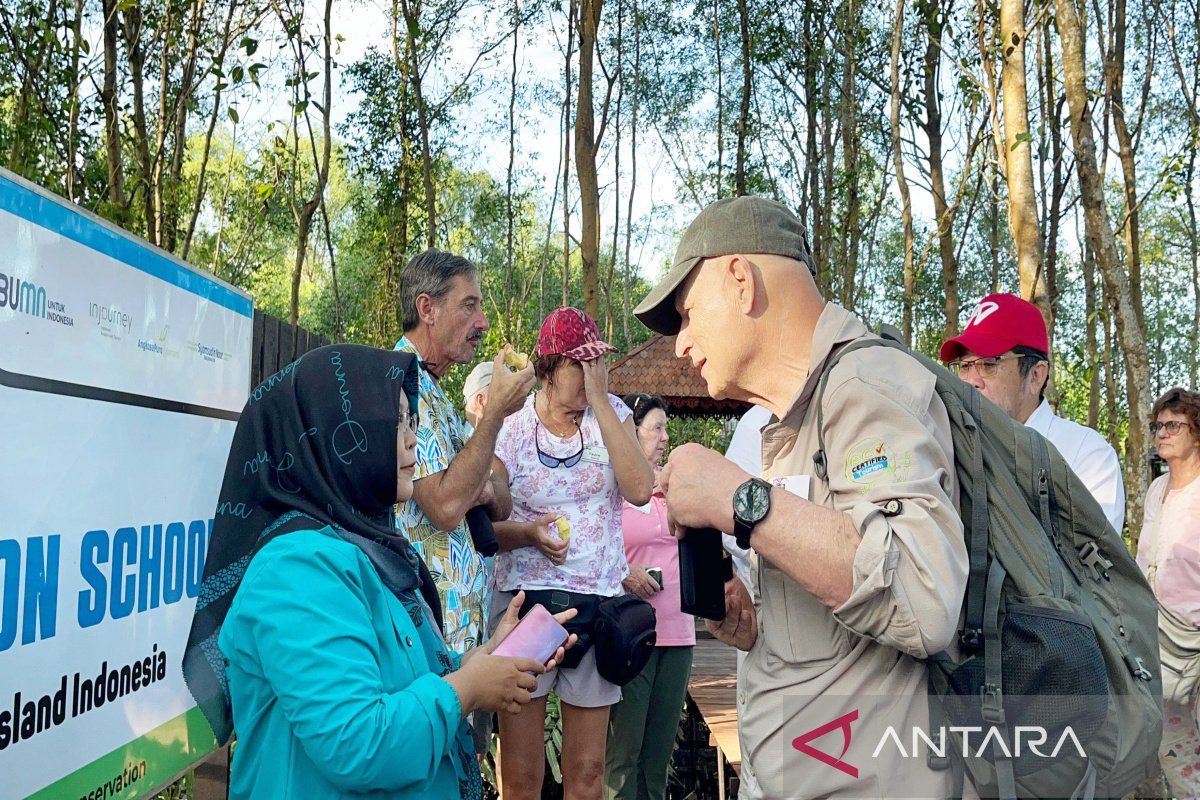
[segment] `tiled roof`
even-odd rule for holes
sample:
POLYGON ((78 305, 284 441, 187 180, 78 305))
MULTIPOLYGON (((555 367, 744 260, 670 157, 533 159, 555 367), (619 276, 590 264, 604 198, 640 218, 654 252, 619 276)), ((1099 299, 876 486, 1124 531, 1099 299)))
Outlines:
POLYGON ((749 404, 728 400, 717 401, 708 396, 705 382, 689 360, 676 358, 674 351, 675 337, 656 335, 621 358, 609 368, 609 391, 619 396, 639 392, 661 395, 670 407, 672 414, 698 415, 739 415, 749 408, 749 404))

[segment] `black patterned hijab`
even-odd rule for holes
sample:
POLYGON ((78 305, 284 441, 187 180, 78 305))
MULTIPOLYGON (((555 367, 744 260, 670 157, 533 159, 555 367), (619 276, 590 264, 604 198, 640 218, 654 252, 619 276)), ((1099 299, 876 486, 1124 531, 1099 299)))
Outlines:
POLYGON ((232 735, 232 720, 224 657, 216 645, 218 635, 250 560, 270 539, 296 531, 331 526, 339 536, 361 548, 391 592, 414 599, 418 591, 429 606, 440 630, 440 606, 431 576, 402 533, 394 528, 397 474, 397 436, 402 402, 412 416, 417 413, 418 364, 414 355, 346 343, 317 348, 255 387, 239 419, 228 459, 183 666, 187 684, 221 744, 232 735))

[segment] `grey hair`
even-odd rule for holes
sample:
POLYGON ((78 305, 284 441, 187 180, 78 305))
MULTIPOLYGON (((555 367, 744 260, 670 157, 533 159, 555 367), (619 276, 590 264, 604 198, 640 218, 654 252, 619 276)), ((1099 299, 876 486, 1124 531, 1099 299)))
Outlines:
POLYGON ((414 257, 409 263, 401 275, 399 294, 403 331, 407 333, 415 328, 420 321, 417 305, 418 296, 424 294, 436 301, 443 300, 448 293, 455 278, 460 275, 476 278, 478 273, 475 265, 464 257, 431 247, 414 257))

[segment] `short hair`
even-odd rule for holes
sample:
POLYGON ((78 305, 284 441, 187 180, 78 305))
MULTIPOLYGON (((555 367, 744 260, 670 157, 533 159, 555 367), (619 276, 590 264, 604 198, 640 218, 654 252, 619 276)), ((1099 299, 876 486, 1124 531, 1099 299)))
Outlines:
POLYGON ((625 395, 621 400, 632 410, 634 424, 639 427, 650 411, 657 409, 662 410, 665 416, 669 414, 668 406, 660 396, 642 392, 625 395))
POLYGON ((1184 415, 1187 419, 1193 436, 1200 438, 1200 394, 1178 387, 1173 387, 1157 399, 1153 405, 1151 415, 1151 421, 1156 421, 1159 414, 1164 411, 1172 411, 1184 415))
MULTIPOLYGON (((1026 379, 1036 365, 1041 362, 1046 362, 1049 367, 1049 358, 1047 354, 1035 348, 1024 346, 1016 346, 1011 350, 1019 356, 1018 364, 1019 374, 1022 380, 1026 379)), ((1044 399, 1044 391, 1049 379, 1049 375, 1047 371, 1047 377, 1039 389, 1039 401, 1044 399)))
POLYGON ((563 362, 570 360, 562 354, 547 354, 536 358, 533 363, 535 378, 542 383, 552 383, 552 377, 563 362))
POLYGON ((420 321, 417 305, 418 296, 424 294, 436 301, 443 300, 448 293, 455 278, 461 275, 475 278, 478 274, 476 266, 465 257, 431 247, 414 257, 401 274, 399 294, 403 331, 407 333, 415 328, 420 321))

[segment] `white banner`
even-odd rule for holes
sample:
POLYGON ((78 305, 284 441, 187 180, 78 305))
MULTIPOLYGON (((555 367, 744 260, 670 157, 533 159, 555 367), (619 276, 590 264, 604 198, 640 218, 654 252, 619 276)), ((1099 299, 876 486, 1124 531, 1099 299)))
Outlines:
POLYGON ((112 798, 141 796, 182 769, 213 743, 194 725, 195 710, 179 669, 202 572, 217 497, 236 418, 248 394, 253 311, 249 297, 56 198, 0 171, 0 418, 5 422, 0 470, 0 776, 0 798, 36 796, 112 798))

